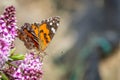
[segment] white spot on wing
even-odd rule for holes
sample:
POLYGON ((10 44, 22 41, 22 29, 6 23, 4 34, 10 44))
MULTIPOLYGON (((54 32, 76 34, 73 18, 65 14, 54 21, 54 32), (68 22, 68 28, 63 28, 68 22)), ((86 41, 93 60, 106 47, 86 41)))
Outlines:
POLYGON ((54 28, 52 27, 51 29, 54 34, 56 32, 54 28))
POLYGON ((54 23, 50 22, 50 26, 51 25, 54 23))
POLYGON ((54 23, 55 23, 54 19, 53 22, 54 23))
POLYGON ((57 23, 57 26, 59 26, 59 23, 57 23))

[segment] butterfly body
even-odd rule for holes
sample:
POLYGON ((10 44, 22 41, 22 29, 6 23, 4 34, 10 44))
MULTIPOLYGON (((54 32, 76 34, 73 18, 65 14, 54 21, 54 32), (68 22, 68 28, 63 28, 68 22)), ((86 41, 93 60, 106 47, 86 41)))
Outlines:
POLYGON ((52 17, 45 20, 42 20, 41 23, 36 23, 32 24, 26 23, 20 28, 22 29, 18 29, 18 35, 19 39, 23 41, 26 47, 26 48, 31 49, 37 49, 39 51, 44 51, 53 38, 53 36, 54 36, 59 24, 60 20, 60 18, 58 17, 52 17))

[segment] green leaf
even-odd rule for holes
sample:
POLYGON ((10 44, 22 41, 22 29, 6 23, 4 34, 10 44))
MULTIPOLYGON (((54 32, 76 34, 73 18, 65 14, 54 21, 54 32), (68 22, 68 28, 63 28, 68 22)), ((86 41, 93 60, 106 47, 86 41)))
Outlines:
POLYGON ((4 80, 9 80, 7 76, 2 72, 0 72, 0 73, 2 77, 1 79, 4 80))
POLYGON ((17 48, 13 48, 12 50, 11 48, 10 55, 13 55, 16 49, 17 48))
POLYGON ((12 59, 15 60, 22 60, 26 57, 22 54, 16 54, 9 57, 12 59))

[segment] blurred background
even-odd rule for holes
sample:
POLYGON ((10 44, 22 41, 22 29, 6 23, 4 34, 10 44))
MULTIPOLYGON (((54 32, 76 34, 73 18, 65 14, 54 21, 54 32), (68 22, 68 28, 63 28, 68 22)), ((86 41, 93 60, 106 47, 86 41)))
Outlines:
MULTIPOLYGON (((44 19, 54 16, 60 16, 61 20, 60 25, 56 34, 52 41, 46 50, 47 55, 44 59, 43 64, 44 62, 43 69, 44 73, 43 80, 120 80, 120 0, 0 0, 0 14, 2 14, 5 8, 6 7, 12 5, 16 7, 16 16, 18 21, 17 23, 18 27, 20 27, 26 22, 32 23, 36 22, 40 22, 43 18, 44 19)), ((16 52, 19 53, 25 53, 27 50, 24 46, 23 42, 18 39, 16 39, 16 52)))

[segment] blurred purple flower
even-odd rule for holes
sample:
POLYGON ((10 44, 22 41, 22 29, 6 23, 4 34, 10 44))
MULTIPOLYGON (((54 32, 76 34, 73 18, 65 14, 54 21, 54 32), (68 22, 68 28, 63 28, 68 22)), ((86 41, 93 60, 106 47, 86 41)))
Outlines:
POLYGON ((4 40, 3 41, 0 37, 0 68, 2 68, 5 63, 8 59, 8 54, 9 50, 8 46, 9 46, 7 42, 4 40))
POLYGON ((17 30, 16 21, 15 12, 15 8, 12 6, 10 6, 6 8, 3 14, 3 15, 0 16, 0 59, 1 57, 0 62, 0 68, 2 68, 4 64, 8 59, 9 53, 11 48, 13 48, 13 40, 14 42, 16 35, 17 37, 17 30))
POLYGON ((10 6, 6 8, 3 14, 2 16, 1 14, 0 21, 0 37, 6 39, 6 42, 7 40, 10 45, 11 45, 11 44, 14 40, 17 35, 17 28, 16 24, 17 20, 16 22, 15 12, 15 8, 12 6, 10 6))
POLYGON ((43 72, 42 71, 42 62, 40 60, 39 56, 34 55, 34 53, 32 52, 29 54, 27 54, 25 60, 23 60, 23 61, 19 66, 17 70, 13 75, 13 78, 14 76, 16 80, 19 80, 17 79, 22 80, 41 80, 43 72))
POLYGON ((15 61, 14 64, 15 64, 19 67, 18 68, 8 67, 10 68, 5 71, 7 74, 11 74, 8 76, 12 76, 12 78, 10 79, 15 80, 42 80, 42 73, 43 75, 42 66, 42 62, 40 60, 40 56, 35 55, 33 52, 28 53, 30 54, 26 54, 26 58, 22 61, 23 60, 19 61, 15 61))

